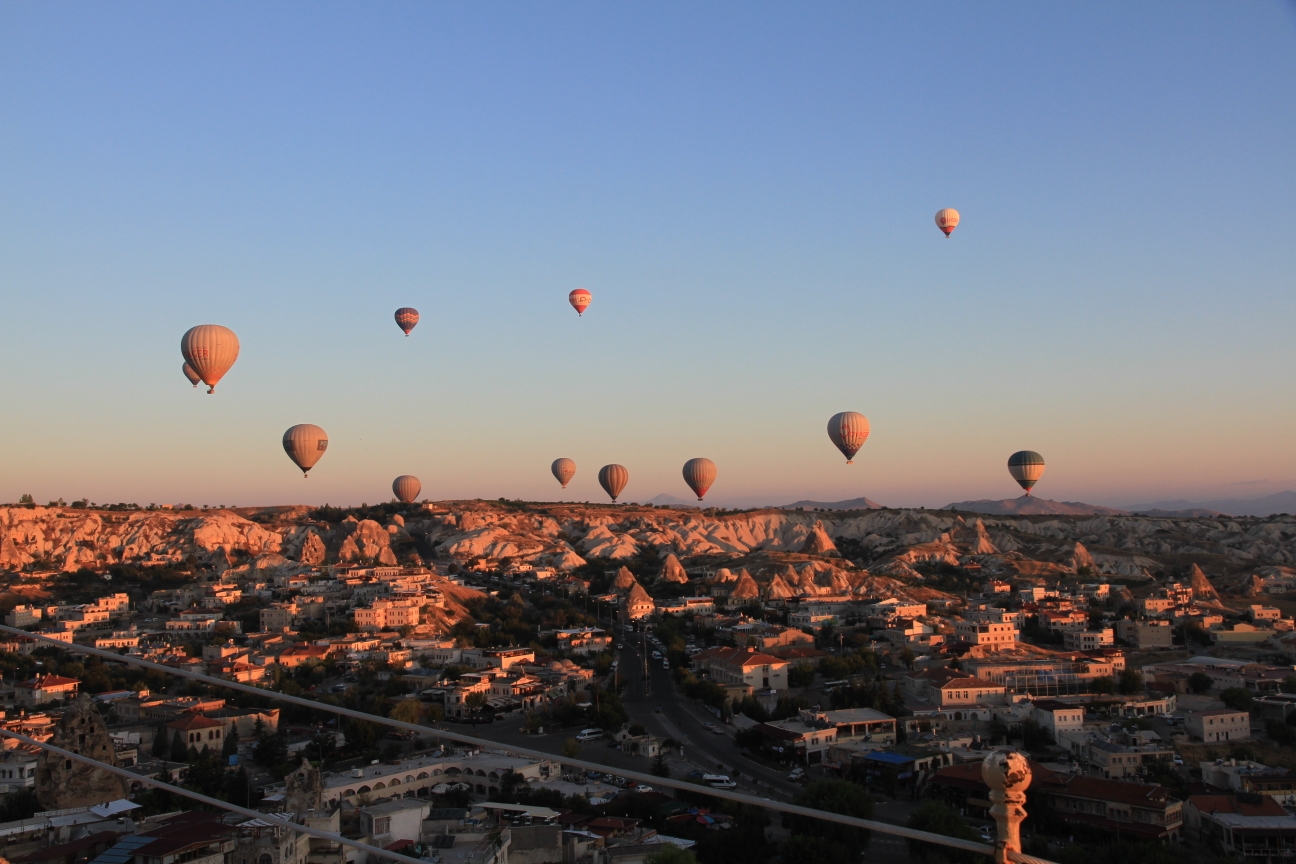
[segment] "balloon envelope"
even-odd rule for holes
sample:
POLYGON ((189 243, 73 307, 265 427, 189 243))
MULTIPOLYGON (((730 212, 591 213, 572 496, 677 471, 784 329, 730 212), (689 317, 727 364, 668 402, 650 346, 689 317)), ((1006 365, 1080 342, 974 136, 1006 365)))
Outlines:
POLYGON ((393 493, 401 503, 410 503, 416 500, 421 490, 421 484, 417 477, 410 475, 401 475, 394 480, 392 485, 393 493))
POLYGON ((628 481, 628 471, 625 467, 618 464, 610 464, 601 468, 598 477, 599 483, 614 502, 623 490, 628 481))
POLYGON ((865 416, 856 412, 849 411, 836 414, 829 420, 827 430, 830 438, 834 444, 847 458, 847 464, 853 464, 853 457, 866 441, 870 433, 870 424, 865 416))
POLYGON ((687 461, 683 467, 683 476, 685 481, 698 497, 699 502, 703 500, 706 493, 715 480, 717 472, 715 463, 711 460, 704 458, 694 458, 687 461))
POLYGON ((569 292, 569 302, 578 313, 578 316, 583 315, 583 311, 590 305, 592 298, 591 294, 587 289, 579 288, 569 292))
POLYGON ((289 457, 303 472, 306 477, 309 471, 324 454, 328 445, 327 435, 322 428, 313 424, 299 424, 290 428, 284 433, 282 442, 285 451, 289 457))
POLYGON ((403 307, 396 310, 395 315, 395 321, 407 337, 417 324, 419 320, 419 314, 417 310, 411 307, 403 307))
POLYGON ((576 472, 576 464, 573 460, 564 457, 555 460, 551 466, 551 471, 564 490, 576 472))
POLYGON ((945 208, 937 212, 935 219, 936 223, 948 239, 959 223, 960 217, 958 211, 952 208, 945 208))
POLYGON ((182 373, 196 389, 197 384, 201 381, 200 377, 186 361, 182 366, 182 373))
POLYGON ((181 350, 186 362, 209 387, 208 394, 213 393, 216 385, 237 360, 240 347, 238 338, 230 329, 220 325, 208 325, 192 327, 182 337, 181 350))
POLYGON ((1013 477, 1029 495, 1033 486, 1040 479, 1045 469, 1045 463, 1041 455, 1035 451, 1023 450, 1010 455, 1008 462, 1008 469, 1013 477))

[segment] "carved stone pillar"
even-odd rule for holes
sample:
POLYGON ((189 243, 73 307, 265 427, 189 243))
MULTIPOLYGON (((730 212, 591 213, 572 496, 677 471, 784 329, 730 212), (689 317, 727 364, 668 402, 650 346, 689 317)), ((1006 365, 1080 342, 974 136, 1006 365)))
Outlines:
POLYGON ((1032 776, 1028 761, 1024 755, 1014 750, 1004 748, 993 751, 982 762, 982 777, 990 789, 989 798, 992 803, 990 813, 997 823, 997 836, 995 856, 995 864, 1009 864, 1008 852, 1021 853, 1020 826, 1025 817, 1026 791, 1030 784, 1032 776))

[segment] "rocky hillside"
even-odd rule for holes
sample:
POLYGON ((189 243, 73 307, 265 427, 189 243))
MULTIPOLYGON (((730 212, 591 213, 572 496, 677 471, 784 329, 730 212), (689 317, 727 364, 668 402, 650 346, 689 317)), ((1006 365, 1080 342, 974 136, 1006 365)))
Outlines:
POLYGON ((881 509, 813 512, 776 509, 724 512, 645 507, 462 501, 372 509, 360 514, 292 507, 199 511, 116 512, 46 507, 0 509, 0 567, 12 570, 100 570, 117 563, 150 565, 190 563, 218 570, 298 570, 328 563, 367 562, 390 564, 504 559, 565 570, 628 563, 641 577, 648 571, 682 585, 679 568, 661 566, 672 554, 693 576, 722 567, 749 574, 764 594, 792 591, 877 593, 896 579, 914 588, 941 584, 940 575, 955 572, 1046 579, 1073 577, 1185 578, 1196 564, 1226 593, 1255 592, 1258 578, 1296 576, 1296 517, 1249 518, 1157 518, 1129 515, 1048 516, 981 516, 951 511, 881 509))

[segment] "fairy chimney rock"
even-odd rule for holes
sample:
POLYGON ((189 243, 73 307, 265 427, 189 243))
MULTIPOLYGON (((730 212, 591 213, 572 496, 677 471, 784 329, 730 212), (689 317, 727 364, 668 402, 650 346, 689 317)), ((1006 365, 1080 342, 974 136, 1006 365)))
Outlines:
POLYGON ((828 557, 839 557, 839 553, 824 527, 822 521, 817 521, 799 552, 803 554, 828 557))
POLYGON ((660 581, 682 584, 689 582, 687 574, 676 556, 672 553, 667 555, 662 568, 659 578, 660 581))
MULTIPOLYGON (((126 782, 120 777, 103 769, 43 750, 37 760, 36 793, 42 806, 52 811, 94 806, 125 798, 127 794, 126 782)), ((65 712, 56 726, 50 743, 55 746, 115 767, 115 750, 104 721, 87 696, 81 695, 65 712)))

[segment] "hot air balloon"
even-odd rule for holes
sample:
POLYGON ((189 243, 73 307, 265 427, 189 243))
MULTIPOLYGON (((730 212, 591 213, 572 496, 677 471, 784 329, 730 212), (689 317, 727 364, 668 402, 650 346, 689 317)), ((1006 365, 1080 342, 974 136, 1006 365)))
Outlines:
POLYGON ((392 486, 393 492, 399 501, 407 504, 416 500, 421 490, 421 484, 417 477, 410 475, 401 475, 394 480, 392 486))
POLYGON ((870 432, 869 422, 864 415, 851 411, 837 413, 829 420, 827 429, 830 438, 834 444, 847 458, 847 464, 853 464, 853 457, 866 441, 870 432))
POLYGON ((397 309, 394 316, 397 324, 407 337, 417 324, 419 320, 419 314, 417 310, 411 307, 402 307, 397 309))
POLYGON ((290 428, 284 433, 282 442, 285 451, 289 457, 303 472, 303 476, 307 477, 309 471, 323 455, 328 445, 327 433, 320 427, 312 424, 299 424, 290 428))
POLYGON ((628 469, 618 464, 610 464, 601 468, 598 477, 599 483, 611 498, 615 502, 627 483, 629 478, 628 469))
POLYGON ((569 293, 569 302, 578 313, 578 316, 583 315, 583 311, 590 305, 592 298, 591 292, 583 288, 577 288, 569 293))
POLYGON ((568 458, 559 458, 554 461, 551 466, 551 471, 564 490, 576 472, 576 463, 572 460, 568 458))
POLYGON ((1008 462, 1008 468, 1012 476, 1025 491, 1025 494, 1029 496, 1032 488, 1045 471, 1045 463, 1042 456, 1035 451, 1023 450, 1010 455, 1008 462))
POLYGON ((186 361, 182 366, 182 372, 195 389, 201 380, 200 377, 186 361))
POLYGON ((237 360, 240 348, 238 339, 232 330, 222 326, 209 324, 193 327, 183 335, 181 343, 182 355, 190 367, 209 387, 208 394, 214 393, 215 386, 237 360))
POLYGON ((937 212, 935 219, 936 223, 948 238, 958 225, 960 218, 958 211, 952 208, 945 208, 937 212))
POLYGON ((706 493, 715 480, 717 471, 715 463, 711 459, 701 458, 694 458, 687 461, 683 467, 683 477, 685 481, 697 496, 699 501, 703 500, 706 493))

